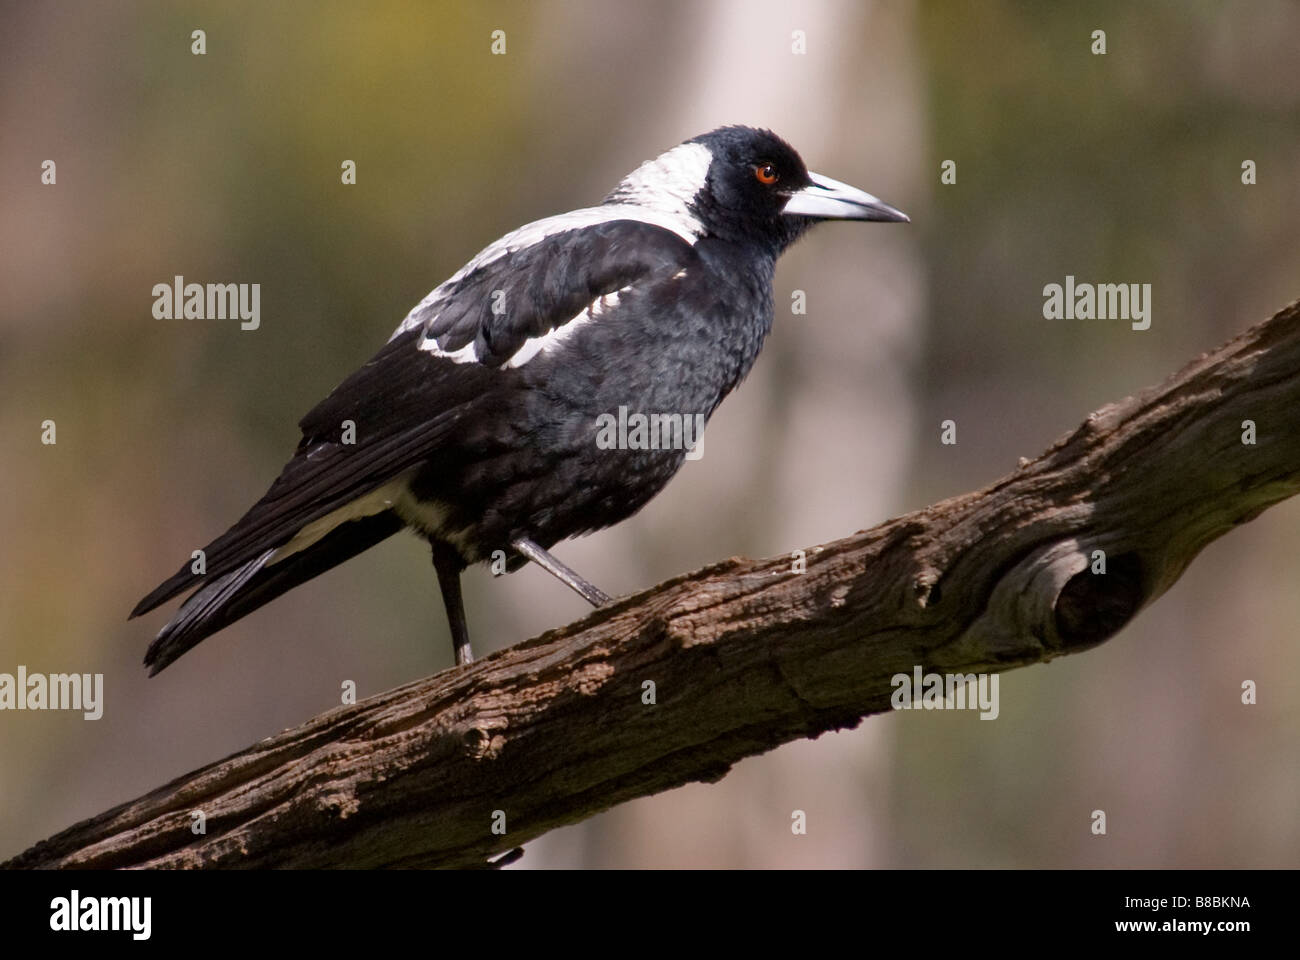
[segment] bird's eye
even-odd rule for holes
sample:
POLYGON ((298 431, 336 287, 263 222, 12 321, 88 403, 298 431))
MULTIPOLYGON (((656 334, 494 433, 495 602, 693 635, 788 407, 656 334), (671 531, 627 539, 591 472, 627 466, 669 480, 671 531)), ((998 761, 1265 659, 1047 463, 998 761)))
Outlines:
POLYGON ((769 186, 775 184, 781 176, 772 163, 763 163, 755 165, 754 172, 757 180, 764 185, 769 186))

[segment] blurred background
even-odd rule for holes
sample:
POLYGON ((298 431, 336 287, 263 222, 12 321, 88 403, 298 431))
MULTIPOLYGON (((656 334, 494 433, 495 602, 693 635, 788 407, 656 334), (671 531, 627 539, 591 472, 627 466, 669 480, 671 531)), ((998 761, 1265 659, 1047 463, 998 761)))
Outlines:
MULTIPOLYGON (((364 697, 450 666, 450 645, 425 544, 403 535, 278 600, 147 680, 140 657, 172 608, 128 624, 130 607, 262 494, 297 442, 296 420, 383 343, 409 308, 485 244, 524 222, 595 202, 641 160, 725 122, 769 126, 794 144, 813 169, 872 191, 910 213, 912 225, 823 225, 786 256, 777 271, 777 325, 754 372, 711 421, 705 454, 634 520, 556 550, 610 593, 626 593, 729 555, 773 555, 831 539, 993 481, 1076 426, 1092 409, 1145 387, 1300 296, 1300 7, 1291 2, 981 3, 547 0, 530 3, 5 3, 0 42, 0 672, 103 672, 105 716, 0 713, 0 857, 336 705, 345 679, 364 697), (1043 284, 1079 281, 1152 283, 1153 325, 1042 319, 1043 284), (261 283, 261 322, 154 319, 152 286, 180 274, 189 281, 261 283), (957 420, 958 445, 939 444, 939 423, 957 420), (791 291, 806 291, 807 315, 790 315, 791 291), (57 422, 57 445, 41 445, 44 419, 57 422), (342 161, 356 161, 356 185, 340 184, 342 161), (206 31, 206 55, 191 54, 192 30, 206 31), (505 30, 506 54, 491 55, 491 31, 505 30), (58 183, 41 185, 41 162, 53 159, 58 183), (1258 184, 1241 183, 1243 160, 1256 162, 1258 184), (956 162, 956 184, 939 182, 944 160, 956 162), (1091 53, 1095 29, 1106 31, 1107 54, 1091 53)), ((742 762, 724 780, 642 799, 529 844, 520 867, 1300 867, 1300 503, 1288 502, 1211 546, 1162 600, 1098 650, 1003 675, 996 722, 968 713, 898 713, 742 762), (1258 706, 1239 704, 1244 679, 1260 683, 1258 706), (1092 810, 1108 812, 1108 837, 1090 835, 1092 810), (791 810, 807 811, 808 835, 791 835, 791 810)), ((583 601, 532 567, 496 581, 482 568, 464 578, 477 651, 499 649, 584 614, 583 601)))

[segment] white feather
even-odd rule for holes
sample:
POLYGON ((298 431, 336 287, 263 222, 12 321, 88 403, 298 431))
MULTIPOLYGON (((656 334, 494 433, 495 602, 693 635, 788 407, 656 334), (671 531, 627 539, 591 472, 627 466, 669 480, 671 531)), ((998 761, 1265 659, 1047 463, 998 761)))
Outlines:
MULTIPOLYGON (((501 258, 563 232, 620 220, 631 220, 663 227, 692 244, 704 234, 704 228, 693 209, 694 198, 705 185, 713 154, 704 146, 695 142, 678 146, 643 164, 621 182, 604 204, 539 220, 520 227, 483 249, 450 278, 432 291, 415 306, 394 332, 391 339, 436 319, 436 305, 451 294, 451 288, 473 272, 501 258)), ((464 362, 458 352, 443 355, 438 347, 421 344, 421 348, 464 362)))
POLYGON ((630 289, 629 285, 618 291, 597 298, 584 311, 565 323, 554 328, 541 336, 530 338, 506 362, 504 366, 511 368, 518 368, 538 355, 552 351, 584 326, 615 307, 619 301, 619 294, 630 289))
POLYGON ((708 148, 698 143, 684 143, 643 164, 625 178, 608 199, 644 208, 674 219, 689 220, 695 225, 694 232, 697 237, 702 233, 702 226, 692 210, 695 197, 704 188, 713 156, 708 148))
MULTIPOLYGON (((437 318, 436 306, 449 296, 457 283, 476 270, 517 251, 540 242, 550 236, 570 230, 620 220, 630 220, 660 226, 692 243, 702 234, 702 225, 692 216, 684 212, 678 216, 670 216, 662 211, 625 203, 615 203, 575 211, 531 223, 503 237, 483 250, 445 282, 433 290, 414 307, 394 332, 390 340, 410 330, 433 322, 437 318)), ((450 354, 441 354, 436 344, 421 343, 420 348, 458 359, 450 354)))
POLYGON ((426 535, 434 535, 464 549, 462 531, 451 531, 444 528, 447 512, 445 505, 432 501, 418 501, 409 490, 409 477, 405 476, 393 480, 301 528, 290 541, 271 552, 264 565, 269 566, 314 545, 343 523, 375 515, 391 509, 405 522, 426 535))

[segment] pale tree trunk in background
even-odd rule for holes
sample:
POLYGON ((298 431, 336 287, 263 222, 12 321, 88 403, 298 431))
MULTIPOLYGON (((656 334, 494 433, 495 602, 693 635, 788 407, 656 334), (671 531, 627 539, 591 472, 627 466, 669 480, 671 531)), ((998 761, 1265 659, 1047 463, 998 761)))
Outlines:
MULTIPOLYGON (((923 278, 917 243, 907 227, 834 223, 821 227, 784 257, 777 270, 775 330, 750 377, 721 408, 708 428, 704 460, 689 464, 656 503, 614 533, 564 546, 578 569, 641 568, 643 584, 729 552, 764 555, 838 536, 848 527, 899 513, 917 427, 910 374, 923 336, 923 278), (791 316, 791 292, 806 291, 807 315, 791 316), (695 549, 673 556, 682 538, 694 540, 695 549)), ((680 31, 682 46, 663 52, 672 91, 690 90, 688 99, 667 95, 643 101, 658 111, 637 118, 650 143, 670 142, 729 122, 768 126, 796 145, 812 168, 895 200, 900 189, 915 198, 924 154, 922 95, 910 8, 852 3, 737 2, 685 8, 693 23, 680 31), (800 57, 791 50, 792 30, 805 30, 808 52, 800 57)), ((592 821, 548 835, 530 844, 521 866, 649 865, 774 867, 862 866, 889 856, 876 825, 885 823, 891 725, 875 722, 851 732, 798 742, 741 763, 718 785, 696 784, 619 807, 592 821), (790 817, 797 808, 808 815, 808 834, 793 836, 790 817)), ((539 604, 552 585, 537 582, 539 604)))

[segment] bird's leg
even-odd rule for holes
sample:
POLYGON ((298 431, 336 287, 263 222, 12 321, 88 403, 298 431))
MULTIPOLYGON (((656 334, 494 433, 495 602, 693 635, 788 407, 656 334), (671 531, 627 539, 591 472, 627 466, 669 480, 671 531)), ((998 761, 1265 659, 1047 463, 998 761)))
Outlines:
POLYGON ((512 542, 513 547, 521 554, 542 567, 567 585, 595 607, 599 607, 609 603, 611 598, 528 538, 520 538, 512 542))
POLYGON ((458 551, 442 541, 430 540, 434 564, 452 636, 456 664, 461 665, 471 662, 473 658, 469 638, 461 591, 460 576, 464 563, 458 551))

